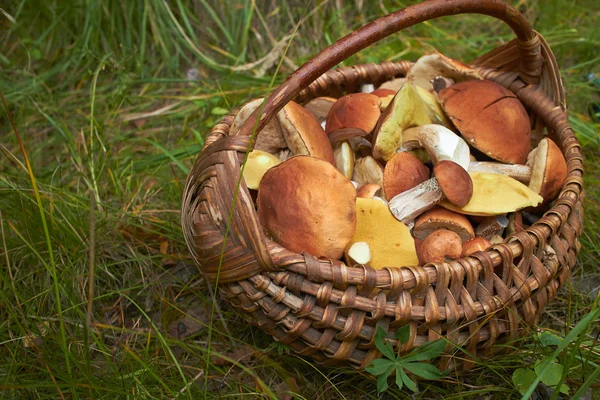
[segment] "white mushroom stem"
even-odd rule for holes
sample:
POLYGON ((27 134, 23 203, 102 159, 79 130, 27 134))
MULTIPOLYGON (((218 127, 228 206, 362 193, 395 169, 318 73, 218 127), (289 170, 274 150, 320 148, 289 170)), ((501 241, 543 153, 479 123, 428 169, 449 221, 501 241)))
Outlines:
POLYGON ((437 179, 432 178, 411 189, 397 195, 389 201, 388 206, 395 218, 407 225, 412 223, 416 217, 444 200, 444 196, 443 192, 438 183, 437 179))
POLYGON ((374 85, 369 83, 365 84, 362 84, 360 87, 360 92, 365 93, 370 93, 374 91, 375 89, 374 85))
POLYGON ((508 225, 508 218, 504 215, 497 216, 491 216, 486 218, 480 223, 476 229, 475 233, 477 237, 483 237, 489 240, 493 237, 497 235, 501 235, 504 230, 508 225))
POLYGON ((348 257, 353 261, 358 264, 364 265, 368 263, 371 259, 371 252, 369 246, 366 242, 356 242, 348 249, 348 257))
POLYGON ((474 161, 469 164, 468 171, 471 172, 481 172, 501 174, 506 175, 525 184, 529 184, 532 173, 532 169, 530 166, 517 164, 506 164, 495 162, 484 162, 474 161))
POLYGON ((425 148, 429 154, 434 164, 442 160, 449 160, 458 164, 466 170, 469 168, 470 160, 470 153, 469 148, 466 142, 452 131, 442 125, 434 124, 429 124, 407 129, 402 132, 402 145, 399 151, 409 151, 418 148, 425 148))

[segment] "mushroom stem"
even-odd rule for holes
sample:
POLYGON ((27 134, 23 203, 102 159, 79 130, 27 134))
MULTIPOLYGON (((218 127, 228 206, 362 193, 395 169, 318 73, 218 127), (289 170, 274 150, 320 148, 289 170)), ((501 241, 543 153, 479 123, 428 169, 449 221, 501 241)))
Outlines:
POLYGON ((528 184, 531 178, 532 173, 532 169, 530 166, 517 164, 506 164, 495 162, 483 162, 475 161, 469 163, 468 170, 470 172, 481 172, 494 173, 506 175, 523 183, 528 184))
POLYGON ((374 85, 370 83, 367 83, 360 85, 360 92, 365 93, 372 93, 375 89, 374 85))
POLYGON ((445 200, 459 207, 465 206, 471 199, 473 192, 472 180, 466 170, 455 162, 447 160, 443 160, 434 166, 433 171, 434 177, 420 184, 393 197, 388 204, 390 210, 397 219, 406 224, 412 222, 416 216, 445 200))
POLYGON ((470 158, 470 153, 469 148, 466 142, 452 131, 442 125, 434 124, 429 124, 407 129, 403 131, 403 141, 399 151, 409 151, 418 148, 425 148, 431 157, 433 164, 437 164, 439 161, 448 160, 455 162, 465 169, 469 168, 470 158))
POLYGON ((444 196, 436 178, 432 178, 407 191, 401 193, 397 195, 390 200, 388 205, 391 212, 397 219, 405 224, 409 224, 419 215, 443 201, 444 196))
POLYGON ((491 216, 484 219, 478 226, 475 231, 476 236, 485 238, 489 240, 496 235, 501 235, 504 230, 508 225, 508 218, 504 215, 500 215, 496 216, 491 216))

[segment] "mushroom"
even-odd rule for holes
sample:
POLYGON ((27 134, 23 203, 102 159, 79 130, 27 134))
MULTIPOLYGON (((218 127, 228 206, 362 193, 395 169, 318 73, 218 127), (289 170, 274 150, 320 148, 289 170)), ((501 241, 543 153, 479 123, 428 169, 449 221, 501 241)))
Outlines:
POLYGON ((474 237, 474 238, 464 243, 463 244, 463 250, 461 256, 465 257, 469 256, 478 251, 483 251, 493 245, 488 239, 481 237, 474 237))
POLYGON ((530 152, 528 156, 526 165, 512 164, 505 164, 494 162, 471 162, 469 166, 469 171, 497 173, 507 175, 523 183, 528 184, 531 189, 541 195, 544 199, 544 205, 554 199, 560 190, 567 175, 567 167, 566 162, 562 153, 556 144, 550 138, 545 138, 540 141, 537 147, 530 152))
POLYGON ((356 242, 352 244, 347 252, 347 259, 346 261, 350 264, 355 263, 353 264, 358 264, 363 265, 368 264, 371 259, 371 252, 368 243, 364 242, 356 242))
POLYGON ((412 222, 416 217, 425 211, 444 201, 451 203, 458 207, 463 207, 468 204, 473 193, 473 184, 469 175, 466 170, 459 165, 449 160, 443 160, 434 165, 433 172, 434 177, 424 182, 409 190, 397 195, 389 201, 389 207, 394 216, 399 220, 407 224, 412 222))
POLYGON ((415 86, 417 92, 426 107, 426 111, 433 124, 439 124, 444 126, 448 128, 452 128, 453 126, 452 122, 448 118, 443 110, 439 101, 435 95, 426 89, 419 86, 415 86))
POLYGON ((469 144, 481 151, 488 156, 499 161, 514 164, 524 164, 531 147, 530 141, 531 135, 530 120, 526 110, 515 94, 497 83, 486 80, 470 80, 455 84, 440 91, 438 97, 446 114, 465 138, 469 144))
POLYGON ((406 77, 407 82, 415 85, 417 92, 425 104, 429 117, 433 123, 443 125, 448 128, 452 128, 452 124, 444 112, 437 97, 433 92, 437 92, 435 84, 436 80, 442 80, 444 83, 449 82, 460 82, 472 79, 482 79, 478 72, 472 68, 458 61, 439 53, 424 55, 416 61, 410 69, 406 77))
MULTIPOLYGON (((274 118, 267 124, 256 138, 254 149, 264 151, 272 154, 276 154, 282 149, 288 147, 277 119, 274 118)), ((236 134, 244 123, 257 108, 263 103, 264 99, 260 98, 252 101, 242 106, 234 118, 230 131, 232 135, 236 134)))
POLYGON ((471 161, 468 168, 468 172, 483 172, 501 174, 506 175, 523 183, 528 184, 530 180, 532 168, 526 165, 514 164, 507 164, 498 162, 480 161, 471 161))
POLYGON ((381 100, 378 96, 368 93, 353 93, 342 97, 336 101, 328 113, 326 123, 326 133, 329 135, 338 130, 359 130, 364 132, 364 136, 372 132, 376 125, 381 113, 380 106, 381 100))
POLYGON ((459 235, 455 232, 444 229, 440 229, 433 232, 424 239, 421 245, 422 258, 424 263, 437 262, 444 262, 447 258, 452 260, 460 258, 462 251, 462 241, 459 235))
POLYGON ((397 92, 393 90, 384 88, 379 88, 375 90, 374 90, 371 94, 375 95, 381 98, 380 110, 383 111, 387 108, 393 99, 397 92))
POLYGON ((267 170, 277 165, 281 162, 277 157, 267 152, 255 149, 248 154, 248 158, 243 169, 243 177, 247 187, 254 190, 258 189, 261 180, 267 170))
POLYGON ((375 95, 383 99, 384 98, 391 96, 395 96, 397 92, 391 89, 381 88, 377 88, 379 89, 374 90, 371 94, 375 95))
POLYGON ((372 152, 372 146, 371 142, 367 140, 364 137, 357 136, 350 138, 349 137, 348 141, 355 155, 359 157, 363 157, 370 156, 372 152))
POLYGON ((277 156, 278 157, 280 161, 284 161, 293 156, 293 154, 290 149, 287 148, 285 149, 280 150, 277 156))
POLYGON ((413 127, 431 123, 423 102, 412 85, 406 84, 400 90, 386 109, 381 116, 373 134, 373 156, 377 159, 387 161, 395 154, 402 144, 404 130, 413 127))
POLYGON ((469 148, 465 141, 449 129, 441 125, 433 124, 429 124, 407 129, 403 132, 403 141, 399 151, 406 151, 424 147, 431 158, 433 165, 442 160, 451 160, 458 164, 466 170, 469 168, 470 160, 470 153, 469 148))
POLYGON ((362 83, 359 87, 359 92, 364 93, 372 93, 375 89, 375 88, 374 84, 370 83, 362 83))
POLYGON ((355 156, 350 145, 348 141, 344 141, 337 143, 334 147, 333 152, 335 164, 336 168, 348 179, 352 179, 353 172, 355 160, 355 156))
POLYGON ((377 184, 372 183, 368 183, 361 186, 357 189, 357 197, 371 199, 377 197, 381 190, 381 186, 377 184))
POLYGON ((481 76, 476 70, 461 62, 448 57, 440 53, 435 53, 421 56, 412 66, 408 72, 406 77, 407 81, 413 83, 429 92, 433 92, 432 81, 439 76, 450 79, 456 82, 460 82, 470 80, 482 80, 481 76))
POLYGON ((421 265, 425 264, 422 253, 422 242, 424 242, 420 239, 415 237, 413 238, 414 240, 415 248, 417 256, 419 263, 419 265, 421 265))
POLYGON ((353 173, 352 180, 356 182, 360 185, 363 185, 367 183, 374 183, 383 186, 383 182, 384 170, 382 166, 371 156, 367 156, 356 160, 354 167, 353 173))
POLYGON ((403 86, 406 82, 406 78, 404 77, 400 77, 402 78, 396 78, 392 80, 388 81, 385 82, 380 85, 378 89, 388 89, 393 91, 397 93, 403 86))
POLYGON ((410 153, 406 152, 396 153, 385 165, 383 176, 383 189, 385 198, 389 201, 398 194, 411 189, 429 179, 430 175, 429 169, 416 157, 410 153))
POLYGON ((504 238, 500 235, 493 235, 490 239, 490 243, 493 245, 502 243, 504 242, 504 238))
POLYGON ((508 224, 506 228, 506 235, 507 237, 524 230, 522 215, 520 211, 509 214, 508 219, 508 224))
POLYGON ((291 150, 294 155, 311 155, 320 158, 333 164, 333 152, 328 137, 313 114, 296 102, 290 101, 277 115, 287 146, 291 150))
POLYGON ((356 191, 352 183, 339 172, 333 165, 319 158, 301 155, 295 156, 268 170, 262 178, 258 191, 257 204, 259 221, 268 236, 285 248, 296 253, 307 252, 314 256, 340 260, 345 249, 355 234, 356 226, 356 191))
POLYGON ((543 204, 547 204, 556 198, 567 176, 567 166, 566 161, 562 153, 558 147, 552 140, 545 138, 539 144, 528 156, 527 165, 530 166, 532 171, 529 183, 529 188, 543 197, 543 204))
POLYGON ((503 232, 508 225, 509 221, 506 215, 499 215, 495 216, 490 216, 485 218, 480 222, 475 231, 475 235, 479 237, 483 237, 489 240, 493 237, 497 235, 502 235, 503 232))
POLYGON ((452 83, 475 79, 482 79, 479 73, 472 68, 458 61, 445 56, 439 53, 424 55, 418 59, 408 72, 407 77, 407 82, 415 85, 417 92, 425 104, 429 116, 434 123, 443 125, 452 129, 452 124, 444 112, 434 92, 437 92, 434 86, 435 78, 446 80, 452 83))
POLYGON ((321 125, 326 120, 329 112, 333 105, 336 101, 338 100, 332 97, 317 97, 307 102, 304 107, 314 115, 321 125))
POLYGON ((372 268, 379 269, 386 267, 415 266, 419 263, 416 252, 414 241, 407 226, 395 218, 384 203, 374 199, 356 198, 356 231, 347 248, 348 250, 355 242, 364 242, 368 244, 371 254, 371 260, 369 264, 372 268))
POLYGON ((459 206, 448 201, 442 201, 440 205, 451 210, 467 215, 484 216, 500 215, 519 210, 528 207, 537 205, 543 201, 541 197, 526 186, 516 180, 504 175, 479 172, 470 172, 473 190, 472 197, 468 203, 463 206, 459 206))
POLYGON ((463 243, 473 238, 475 234, 472 225, 464 215, 437 206, 420 215, 415 221, 413 231, 413 237, 423 240, 433 232, 440 229, 445 229, 450 230, 458 234, 463 243))

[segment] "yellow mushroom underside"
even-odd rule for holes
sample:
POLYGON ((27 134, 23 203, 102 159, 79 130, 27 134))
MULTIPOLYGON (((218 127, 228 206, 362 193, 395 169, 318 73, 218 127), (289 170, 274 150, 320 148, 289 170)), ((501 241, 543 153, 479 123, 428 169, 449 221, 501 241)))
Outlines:
POLYGON ((262 179, 267 170, 277 165, 281 162, 278 158, 271 154, 260 150, 252 150, 249 154, 243 173, 243 177, 248 188, 251 189, 257 190, 262 179))
POLYGON ((542 202, 542 197, 534 192, 525 185, 518 181, 505 175, 479 172, 470 172, 473 183, 473 196, 467 205, 461 208, 452 204, 447 201, 443 201, 440 205, 446 208, 464 214, 478 216, 485 216, 500 215, 519 210, 532 206, 536 206, 542 202))
POLYGON ((384 202, 374 199, 357 198, 356 203, 357 211, 356 215, 357 219, 356 232, 346 249, 346 253, 352 244, 358 242, 365 242, 369 245, 371 256, 370 266, 376 269, 387 267, 416 266, 418 262, 414 241, 407 226, 395 218, 384 202))

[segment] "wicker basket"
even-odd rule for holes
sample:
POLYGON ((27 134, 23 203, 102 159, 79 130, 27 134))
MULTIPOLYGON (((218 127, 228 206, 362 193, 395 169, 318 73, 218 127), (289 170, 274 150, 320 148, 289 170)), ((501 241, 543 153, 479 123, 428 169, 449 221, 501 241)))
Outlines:
POLYGON ((317 259, 309 254, 295 254, 268 239, 262 231, 249 190, 240 178, 242 164, 248 151, 258 110, 235 136, 228 133, 234 115, 226 117, 213 128, 187 179, 182 203, 182 224, 188 247, 205 276, 212 282, 218 281, 221 295, 244 316, 279 341, 319 363, 363 368, 380 355, 374 344, 374 334, 379 325, 386 330, 392 343, 403 353, 441 335, 464 348, 459 354, 450 343, 440 363, 441 368, 470 369, 474 364, 473 358, 493 354, 504 346, 494 346, 517 338, 537 323, 539 315, 567 278, 580 248, 578 239, 582 230, 583 167, 580 146, 568 124, 563 88, 555 58, 542 36, 535 32, 519 12, 502 2, 494 0, 431 0, 400 10, 372 22, 324 50, 296 71, 267 98, 256 133, 291 99, 301 103, 318 96, 338 96, 357 91, 361 83, 377 84, 405 75, 412 63, 406 62, 359 65, 331 70, 335 65, 378 40, 417 23, 444 16, 465 13, 485 14, 502 20, 512 28, 517 38, 476 60, 472 65, 484 78, 497 82, 515 93, 530 113, 536 136, 550 135, 563 151, 568 164, 568 176, 557 199, 543 217, 527 230, 513 235, 490 249, 459 260, 416 267, 401 266, 379 270, 363 266, 346 266, 341 261, 317 259), (406 324, 410 326, 410 341, 400 345, 393 337, 395 331, 406 324), (500 277, 494 273, 494 266, 502 270, 500 277))

